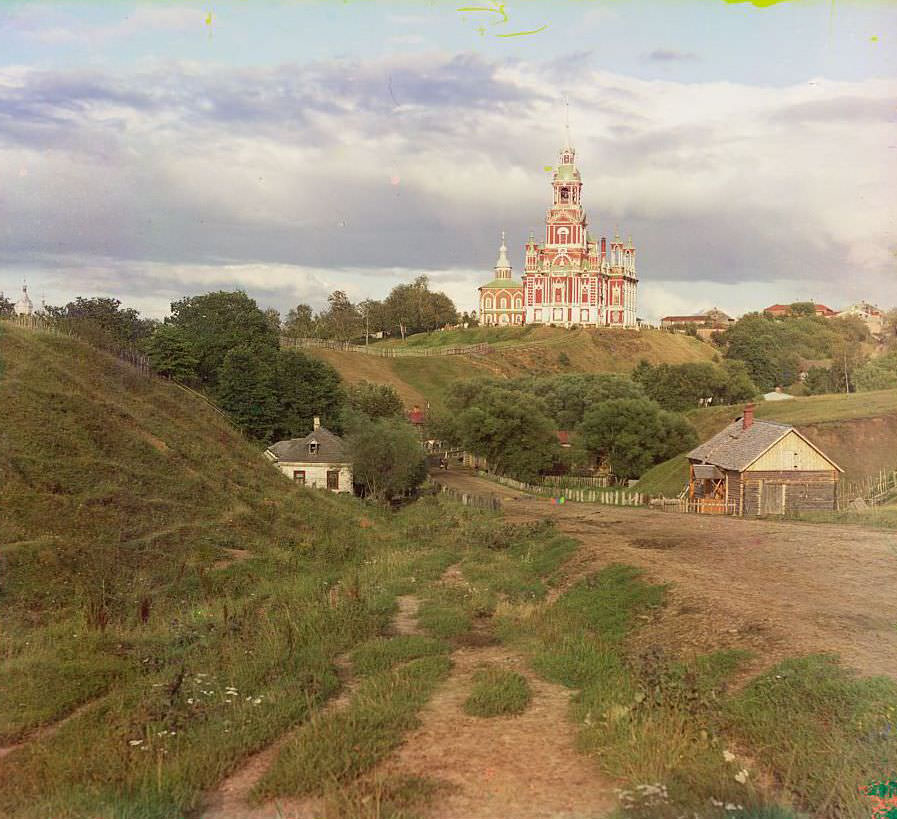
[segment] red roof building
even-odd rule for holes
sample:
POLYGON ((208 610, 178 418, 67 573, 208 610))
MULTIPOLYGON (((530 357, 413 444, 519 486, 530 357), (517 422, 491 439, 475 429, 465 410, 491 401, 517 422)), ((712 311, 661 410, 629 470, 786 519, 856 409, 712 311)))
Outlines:
MULTIPOLYGON (((763 312, 768 313, 776 317, 790 317, 792 314, 792 305, 774 304, 764 309, 763 312)), ((823 304, 814 304, 815 311, 815 315, 827 318, 835 316, 837 312, 823 304)))

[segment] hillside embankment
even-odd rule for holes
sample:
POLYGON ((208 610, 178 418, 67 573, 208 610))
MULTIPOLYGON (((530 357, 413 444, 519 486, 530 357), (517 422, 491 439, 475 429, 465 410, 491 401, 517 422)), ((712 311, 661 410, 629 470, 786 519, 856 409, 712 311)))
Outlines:
POLYGON ((479 377, 514 378, 529 375, 622 372, 630 372, 642 359, 654 364, 667 363, 676 364, 694 361, 711 361, 717 353, 710 344, 688 336, 655 330, 629 331, 605 329, 568 330, 541 326, 521 336, 520 328, 479 328, 409 337, 405 342, 390 341, 381 346, 388 348, 425 349, 488 342, 491 347, 490 353, 442 356, 383 358, 361 353, 308 347, 304 352, 328 361, 349 384, 364 380, 393 385, 406 404, 440 404, 446 387, 452 381, 479 377))

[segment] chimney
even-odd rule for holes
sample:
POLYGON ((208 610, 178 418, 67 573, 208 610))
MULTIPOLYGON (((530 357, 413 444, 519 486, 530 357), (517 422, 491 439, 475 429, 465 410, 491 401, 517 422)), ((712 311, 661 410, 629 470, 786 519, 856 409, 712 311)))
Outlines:
POLYGON ((313 431, 319 430, 320 426, 320 417, 316 416, 313 419, 313 431))
POLYGON ((750 403, 745 406, 742 420, 743 430, 748 430, 753 425, 755 404, 750 403))

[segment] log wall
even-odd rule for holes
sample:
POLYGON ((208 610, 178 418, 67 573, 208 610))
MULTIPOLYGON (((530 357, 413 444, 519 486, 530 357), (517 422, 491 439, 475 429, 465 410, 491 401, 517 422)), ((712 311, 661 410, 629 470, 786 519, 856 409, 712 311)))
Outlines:
POLYGON ((806 472, 796 472, 792 470, 782 471, 762 471, 742 473, 743 485, 743 498, 742 515, 747 516, 754 516, 762 514, 785 514, 798 511, 817 510, 831 510, 835 508, 836 498, 837 472, 833 470, 806 472), (774 493, 781 493, 784 485, 784 497, 774 493), (770 499, 764 504, 764 496, 770 499))

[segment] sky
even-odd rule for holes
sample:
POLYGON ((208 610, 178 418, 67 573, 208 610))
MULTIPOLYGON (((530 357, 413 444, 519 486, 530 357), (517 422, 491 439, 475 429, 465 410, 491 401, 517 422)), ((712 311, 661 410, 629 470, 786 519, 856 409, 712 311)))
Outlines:
POLYGON ((557 153, 564 140, 565 98, 591 232, 633 238, 640 280, 638 314, 648 321, 717 306, 735 316, 776 303, 811 299, 838 308, 863 299, 889 309, 897 299, 897 3, 854 0, 567 0, 343 1, 6 2, 0 3, 0 291, 14 297, 26 280, 33 299, 61 305, 77 296, 112 296, 152 317, 163 317, 176 299, 218 289, 244 289, 263 307, 285 312, 302 301, 320 309, 335 288, 354 299, 383 298, 393 285, 424 273, 463 310, 475 309, 478 285, 490 280, 503 230, 516 276, 530 229, 541 237, 557 153))

